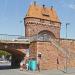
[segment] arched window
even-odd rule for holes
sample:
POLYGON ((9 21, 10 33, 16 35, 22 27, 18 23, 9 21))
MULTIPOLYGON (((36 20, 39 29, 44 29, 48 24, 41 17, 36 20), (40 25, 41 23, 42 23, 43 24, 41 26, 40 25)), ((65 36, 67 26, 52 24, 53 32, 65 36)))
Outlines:
POLYGON ((51 32, 47 31, 41 31, 38 35, 38 40, 43 41, 49 41, 49 39, 54 37, 54 36, 51 32))

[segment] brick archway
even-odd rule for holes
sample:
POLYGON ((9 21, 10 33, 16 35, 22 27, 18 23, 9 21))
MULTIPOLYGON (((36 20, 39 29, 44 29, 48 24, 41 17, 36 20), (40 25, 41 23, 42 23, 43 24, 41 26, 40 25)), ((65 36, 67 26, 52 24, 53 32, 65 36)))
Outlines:
POLYGON ((38 33, 38 39, 47 41, 48 40, 50 39, 48 38, 56 38, 54 34, 51 32, 47 30, 44 30, 38 33))
POLYGON ((23 58, 25 54, 22 53, 22 52, 15 49, 2 49, 0 50, 5 51, 11 54, 11 66, 10 64, 11 68, 18 68, 20 65, 20 63, 23 58))
POLYGON ((29 48, 29 44, 19 44, 13 43, 15 44, 11 43, 0 43, 0 50, 6 51, 7 52, 11 54, 12 56, 11 65, 14 69, 15 68, 20 66, 21 59, 22 61, 25 55, 25 50, 29 48))

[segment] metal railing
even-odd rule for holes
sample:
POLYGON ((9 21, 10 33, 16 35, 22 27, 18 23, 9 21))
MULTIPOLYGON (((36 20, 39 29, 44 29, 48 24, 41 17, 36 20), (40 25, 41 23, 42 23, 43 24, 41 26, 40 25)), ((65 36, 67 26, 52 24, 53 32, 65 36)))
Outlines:
POLYGON ((0 40, 12 40, 17 39, 23 37, 25 36, 17 35, 12 35, 4 34, 0 34, 0 40))

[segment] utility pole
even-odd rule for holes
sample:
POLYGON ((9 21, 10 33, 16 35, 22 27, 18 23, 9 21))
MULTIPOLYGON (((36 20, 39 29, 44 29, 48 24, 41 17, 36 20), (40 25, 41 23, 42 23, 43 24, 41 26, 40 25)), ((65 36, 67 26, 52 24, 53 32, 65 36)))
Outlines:
MULTIPOLYGON (((69 24, 70 26, 70 23, 66 23, 66 40, 67 38, 67 28, 69 24)), ((66 53, 66 73, 67 71, 67 51, 66 53)), ((68 47, 66 42, 66 44, 66 50, 68 47)))
POLYGON ((69 24, 70 26, 70 23, 66 23, 66 39, 67 37, 67 28, 69 24))

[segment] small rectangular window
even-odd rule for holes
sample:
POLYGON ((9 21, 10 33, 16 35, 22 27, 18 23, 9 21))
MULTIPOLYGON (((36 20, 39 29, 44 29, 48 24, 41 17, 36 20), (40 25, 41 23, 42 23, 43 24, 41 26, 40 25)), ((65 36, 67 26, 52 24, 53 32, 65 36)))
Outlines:
POLYGON ((41 15, 48 17, 49 17, 49 14, 42 13, 44 14, 41 15))
POLYGON ((38 54, 38 57, 41 58, 41 54, 38 54))

